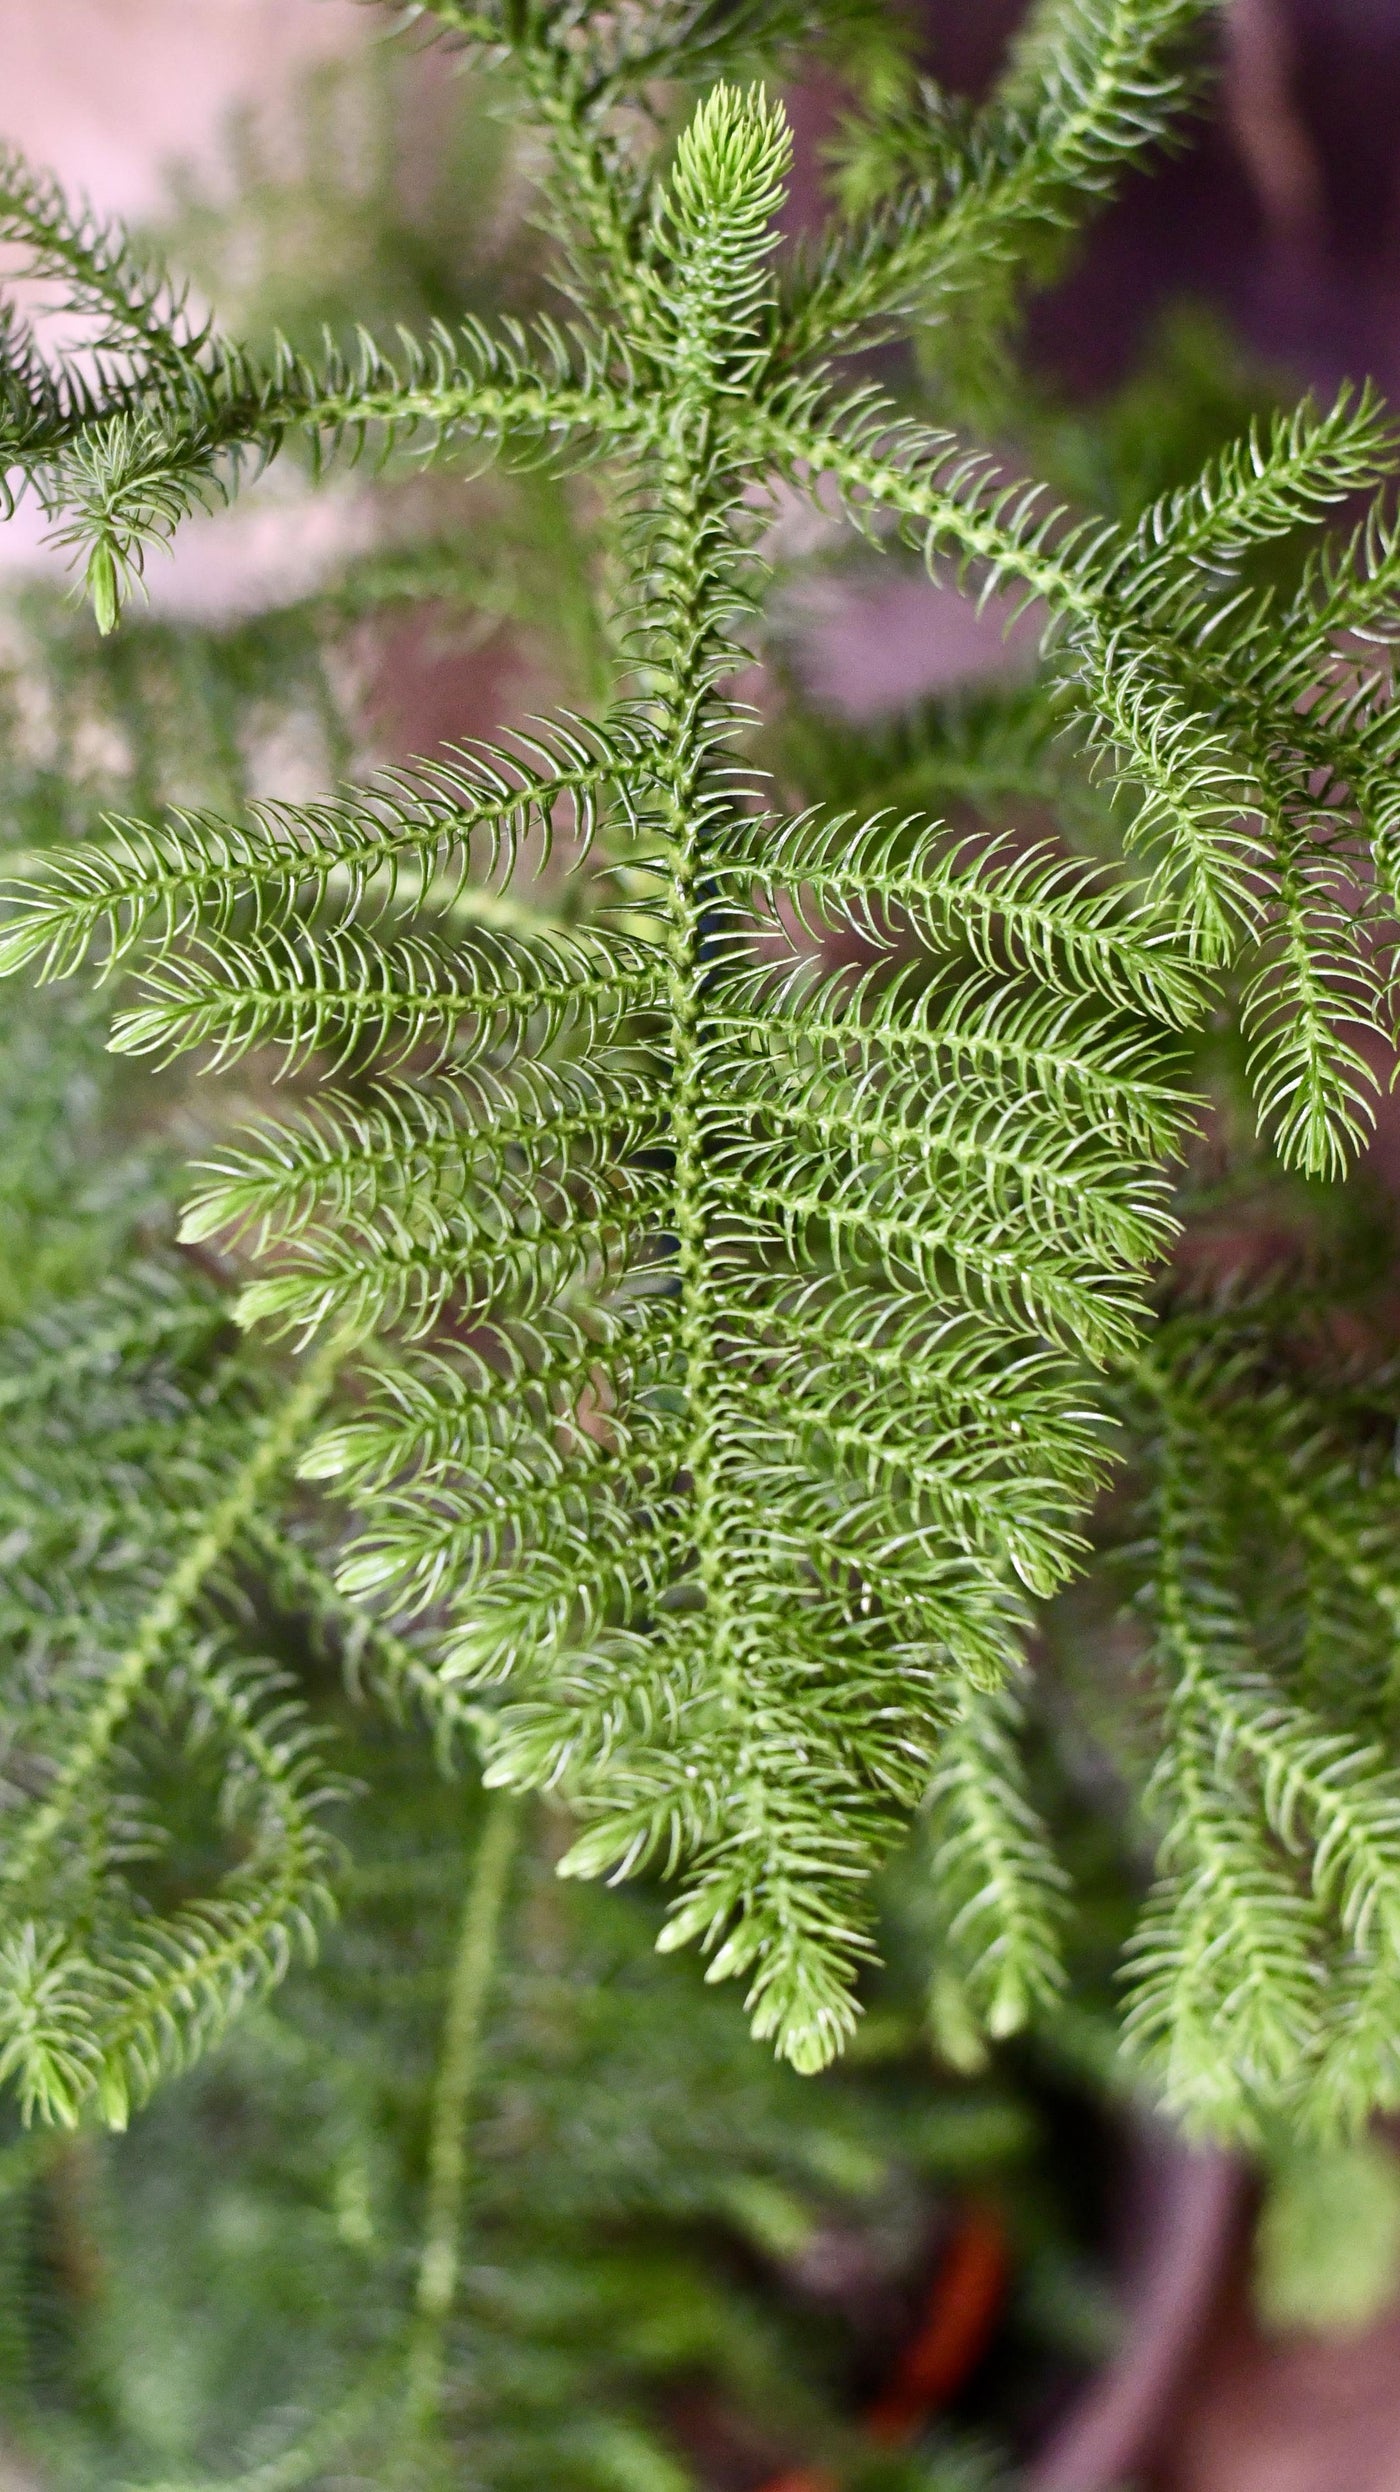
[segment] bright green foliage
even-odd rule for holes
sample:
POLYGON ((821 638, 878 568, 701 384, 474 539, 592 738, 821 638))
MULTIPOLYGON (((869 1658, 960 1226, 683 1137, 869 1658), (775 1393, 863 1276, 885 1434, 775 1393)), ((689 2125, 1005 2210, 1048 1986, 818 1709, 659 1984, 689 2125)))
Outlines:
MULTIPOLYGON (((85 1873, 108 1895, 124 1853, 107 1756, 137 1688, 189 1707, 223 1754, 251 1757, 255 1700, 204 1658, 202 1604, 283 1471, 340 1484, 357 1518, 326 1597, 421 1630, 430 1702, 477 1699, 488 1784, 558 1792, 582 1821, 565 1873, 624 1875, 652 1863, 680 1880, 661 1944, 699 1943, 746 1986, 754 2030, 805 2071, 829 2062, 853 2029, 876 1864, 927 1797, 948 1943, 968 2007, 1001 2035, 1055 1998, 1061 1885, 1021 1782, 1013 1727, 1031 1611, 1079 1566, 1123 1397, 1155 1393, 1151 1624, 1161 1692, 1164 1877, 1139 1944, 1131 2034, 1169 2098, 1203 2122, 1247 2127, 1265 2103, 1351 2124, 1396 2095, 1387 2026, 1400 1946, 1386 1770, 1322 1670, 1316 1700, 1255 1652, 1232 1583, 1243 1548, 1202 1451, 1254 1392, 1145 1348, 1150 1289, 1176 1231, 1169 1183, 1197 1128, 1212 1024, 1238 1021, 1260 1128, 1287 1167, 1336 1179, 1368 1132, 1377 1077, 1361 1041, 1392 1036, 1395 528, 1384 507, 1288 572, 1289 542, 1390 474, 1392 431, 1368 395, 1264 424, 1131 521, 1084 517, 828 360, 952 304, 981 268, 1017 270, 1165 126, 1196 0, 1072 0, 1037 12, 1003 89, 967 127, 897 80, 846 140, 856 218, 791 267, 776 246, 790 147, 781 109, 740 74, 804 26, 789 8, 457 7, 422 11, 497 61, 546 145, 546 199, 576 308, 570 327, 472 321, 400 343, 258 357, 199 328, 103 234, 11 165, 4 231, 106 326, 94 362, 65 361, 11 330, 2 453, 86 570, 103 632, 183 515, 241 488, 274 453, 594 464, 616 573, 609 701, 325 803, 166 813, 45 854, 11 887, 0 965, 60 977, 90 958, 115 987, 118 1051, 292 1067, 317 1095, 212 1152, 182 1234, 257 1259, 239 1318, 318 1345, 188 1498, 179 1552, 123 1621, 45 1665, 46 1772, 17 1809, 11 1853, 47 1927, 20 1985, 36 2096, 70 2109, 92 2052, 120 2094, 276 1965, 296 1915, 279 1903, 225 1981, 213 1902, 186 1951, 78 1959, 56 1842, 81 1802, 85 1873), (745 760, 737 690, 762 589, 764 502, 781 485, 1045 622, 1046 674, 1028 747, 1040 770, 1051 738, 1101 789, 1092 846, 951 828, 924 809, 775 811, 745 760), (659 72, 707 82, 667 157, 647 102, 659 72), (305 1444, 336 1370, 343 1398, 305 1444)), ((306 1765, 259 1730, 257 1895, 316 1888, 306 1765)), ((1355 1520, 1285 1412, 1271 1459, 1337 1544, 1336 1581, 1390 1583, 1389 1511, 1355 1520)), ((1362 1677, 1389 1667, 1386 1599, 1364 1612, 1362 1677)))

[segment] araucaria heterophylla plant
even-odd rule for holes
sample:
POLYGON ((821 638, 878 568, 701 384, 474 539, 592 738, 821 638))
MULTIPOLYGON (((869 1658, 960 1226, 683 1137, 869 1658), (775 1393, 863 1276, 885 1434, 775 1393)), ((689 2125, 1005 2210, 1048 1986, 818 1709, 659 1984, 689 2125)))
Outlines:
POLYGON ((249 1263, 231 1351, 220 1296, 178 1260, 13 1339, 2 1378, 8 1694, 3 2063, 29 2105, 61 2121, 125 2108, 283 1965, 333 1884, 326 1764, 298 1695, 248 1658, 250 1574, 348 1637, 364 1671, 480 1741, 489 1785, 558 1794, 578 1819, 565 1873, 673 1879, 664 1946, 697 1942, 746 1986, 754 2032, 810 2071, 853 2031, 875 1868, 917 1814, 947 1981, 993 2038, 1055 2008, 1069 1898, 1018 1762, 1034 1612, 1077 1570, 1103 1482, 1130 1476, 1142 1509, 1129 1565, 1149 1649, 1159 1870, 1131 1956, 1127 2041, 1172 2105, 1223 2131, 1281 2114, 1347 2126, 1400 2099, 1400 1788, 1390 1764, 1400 1544, 1385 1384, 1279 1345, 1297 1310, 1230 1297, 1160 1313, 1179 1166, 1202 1122, 1209 1047, 1237 1031, 1262 1134, 1284 1167, 1335 1182, 1364 1142, 1393 1013, 1389 966, 1399 870, 1392 673, 1400 536, 1384 498, 1325 538, 1327 513, 1385 491, 1395 441, 1369 393, 1261 425, 1128 528, 1073 514, 987 449, 908 415, 853 356, 916 331, 936 372, 941 323, 992 334, 1024 268, 1166 130, 1212 12, 1195 0, 1056 0, 1035 10, 988 105, 961 115, 857 27, 782 0, 594 7, 581 0, 435 1, 417 19, 494 60, 526 121, 569 316, 256 359, 197 318, 123 241, 7 159, 0 232, 88 324, 68 355, 12 317, 4 335, 2 461, 82 567, 104 633, 187 512, 248 490, 274 456, 585 464, 617 671, 614 699, 316 802, 111 823, 12 876, 0 952, 6 971, 105 979, 120 1053, 297 1067, 296 1096, 200 1166, 180 1236, 249 1263), (773 500, 796 496, 1044 625, 1042 734, 1104 788, 1098 843, 774 806, 736 689, 757 643, 773 500), (809 245, 779 247, 790 133, 766 73, 825 32, 880 66, 840 139, 846 213, 809 245), (237 1854, 207 1896, 143 1902, 141 1859, 161 1839, 149 1751, 193 1739, 237 1854), (297 1479, 340 1492, 349 1530, 295 1497, 297 1479))

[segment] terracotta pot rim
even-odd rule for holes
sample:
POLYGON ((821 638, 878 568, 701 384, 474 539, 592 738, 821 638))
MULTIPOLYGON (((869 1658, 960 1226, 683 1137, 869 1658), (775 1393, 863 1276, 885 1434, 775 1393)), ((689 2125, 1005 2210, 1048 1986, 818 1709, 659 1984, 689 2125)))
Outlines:
POLYGON ((1236 2235, 1247 2179, 1242 2163, 1223 2151, 1194 2148, 1158 2122, 1138 2118, 1132 2132, 1127 2195, 1135 2213, 1134 2259, 1125 2283, 1127 2322, 1120 2350, 1087 2385, 1025 2470, 1023 2492, 1116 2492, 1155 2451, 1180 2382, 1220 2294, 1236 2235))

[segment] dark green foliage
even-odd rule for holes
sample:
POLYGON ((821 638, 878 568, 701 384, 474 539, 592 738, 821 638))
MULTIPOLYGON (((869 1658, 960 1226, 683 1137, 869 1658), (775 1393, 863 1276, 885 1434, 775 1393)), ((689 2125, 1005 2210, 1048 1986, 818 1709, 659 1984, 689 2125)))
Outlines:
MULTIPOLYGON (((868 2304, 916 2313, 931 2242, 966 2192, 1003 2203, 1029 2296, 1060 2303, 1059 2354, 1073 2353, 1073 2297, 1088 2307, 1091 2277, 1062 2239, 1062 2213, 1034 2167, 1043 2114, 1000 2077, 940 2078, 921 2051, 909 1877, 887 1895, 886 1930, 901 1970, 881 1980, 868 2051, 819 2089, 758 2052, 690 1960, 657 1957, 654 1897, 560 1884, 551 1874, 563 1828, 550 1816, 522 1825, 504 1896, 510 1934, 491 1984, 465 2176, 471 2216, 450 2319, 429 2327, 445 2405, 437 2433, 413 2410, 424 2364, 422 2202, 444 2090, 441 2007, 453 1981, 462 1895, 474 1904, 479 1846, 501 1820, 458 1786, 425 1777, 413 1747, 329 1702, 365 1795, 340 1813, 354 1868, 321 1964, 242 2018, 216 2057, 163 2090, 127 2138, 40 2142, 45 2156, 0 2171, 18 2264, 16 2368, 4 2411, 55 2485, 255 2486, 453 2481, 452 2467, 505 2492, 550 2481, 580 2492, 670 2491, 706 2481, 705 2435, 727 2430, 753 2474, 807 2459, 889 2492, 985 2492, 1001 2476, 959 2440, 872 2463, 853 2420, 856 2383, 886 2376, 896 2346, 862 2320, 868 2304), (44 2285, 39 2246, 57 2241, 65 2266, 44 2285)), ((1014 2324, 1047 2351, 1055 2332, 1029 2311, 1014 2324)))

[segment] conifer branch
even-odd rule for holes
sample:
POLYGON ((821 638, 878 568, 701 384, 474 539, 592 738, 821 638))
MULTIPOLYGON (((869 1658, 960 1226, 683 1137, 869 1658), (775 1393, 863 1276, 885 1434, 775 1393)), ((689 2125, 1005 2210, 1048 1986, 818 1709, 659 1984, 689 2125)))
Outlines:
POLYGON ((257 1434, 254 1446, 171 1568, 127 1646, 116 1657, 38 1805, 0 1859, 0 1893, 22 1889, 60 1831, 78 1795, 100 1767, 150 1672, 155 1668, 212 1574, 223 1562, 262 1497, 288 1463, 331 1388, 346 1351, 338 1337, 323 1347, 257 1434))
POLYGON ((1041 12, 1003 83, 982 113, 963 128, 929 87, 881 124, 852 123, 843 135, 848 184, 885 191, 867 222, 833 235, 788 314, 786 341, 791 352, 824 353, 854 330, 876 322, 944 316, 958 299, 1026 260, 1036 231, 1072 223, 1111 188, 1122 167, 1162 137, 1181 106, 1181 39, 1207 14, 1207 0, 1075 0, 1041 12))
POLYGON ((403 2425, 405 2442, 411 2449, 436 2425, 442 2394, 445 2334, 456 2296, 464 2202, 469 2170, 467 2127, 479 2078, 481 2050, 512 1860, 519 1837, 520 1805, 508 1794, 496 1793, 488 1799, 473 1861, 452 1964, 429 2136, 425 2228, 416 2289, 416 2318, 409 2354, 403 2425))
POLYGON ((1385 503, 1271 591, 1249 565, 1393 473, 1394 432, 1369 393, 1259 424, 1128 524, 1092 517, 829 366, 842 340, 957 312, 975 275, 991 341, 1050 239, 1167 129, 1198 0, 1057 0, 1036 10, 991 105, 969 118, 910 80, 847 135, 844 221, 785 276, 777 230, 791 147, 780 109, 726 79, 815 25, 791 0, 669 0, 657 10, 443 0, 423 14, 511 77, 539 144, 573 325, 476 323, 260 360, 201 324, 123 241, 6 161, 1 229, 99 333, 83 371, 12 317, 0 341, 0 457, 74 555, 106 633, 154 549, 300 436, 314 459, 590 460, 619 590, 618 690, 607 704, 313 803, 162 812, 23 859, 4 903, 0 970, 108 976, 117 1053, 296 1069, 308 1099, 210 1147, 181 1235, 231 1259, 242 1325, 328 1337, 250 1441, 252 1344, 215 1374, 218 1310, 109 1298, 0 1358, 0 1519, 22 1554, 0 1612, 16 1653, 9 1888, 20 1906, 0 2015, 3 2064, 48 2117, 124 2109, 287 1962, 326 1888, 322 1776, 290 1699, 236 1649, 234 1559, 449 1739, 470 1727, 494 1790, 552 1789, 580 1819, 569 1874, 624 1876, 648 1862, 680 1881, 664 1936, 747 1983, 753 2028, 803 2070, 825 2065, 852 2030, 880 1859, 922 1805, 944 1980, 992 2038, 1054 2009, 1067 1902, 1019 1760, 1031 1610, 1091 1558, 1089 1510, 1118 1450, 1145 1485, 1152 1531, 1138 1557, 1159 1690, 1161 1873, 1135 1948, 1129 2042, 1153 2083, 1199 2125, 1250 2134, 1277 2111, 1343 2126, 1396 2099, 1395 1811, 1381 1746, 1395 1673, 1394 1512, 1350 1423, 1233 1347, 1229 1308, 1147 1332, 1206 1085, 1237 1046, 1263 1142, 1318 1184, 1339 1184, 1371 1128, 1371 1041, 1389 1042, 1400 864, 1397 531, 1385 503), (776 813, 744 764, 740 677, 763 584, 758 502, 776 478, 1046 627, 1036 690, 913 775, 776 813), (110 1767, 139 1703, 208 1751, 248 1853, 203 1902, 126 1927, 119 1870, 160 1832, 110 1767), (320 1512, 284 1524, 274 1490, 294 1459, 353 1512, 344 1546, 320 1512), (665 164, 651 90, 662 77, 704 87, 665 164), (1286 1627, 1240 1568, 1257 1541, 1300 1588, 1286 1627), (1063 841, 1016 818, 1076 788, 1063 841), (353 1350, 353 1397, 313 1434, 332 1372, 353 1350), (931 815, 931 801, 979 806, 977 834, 931 815))

